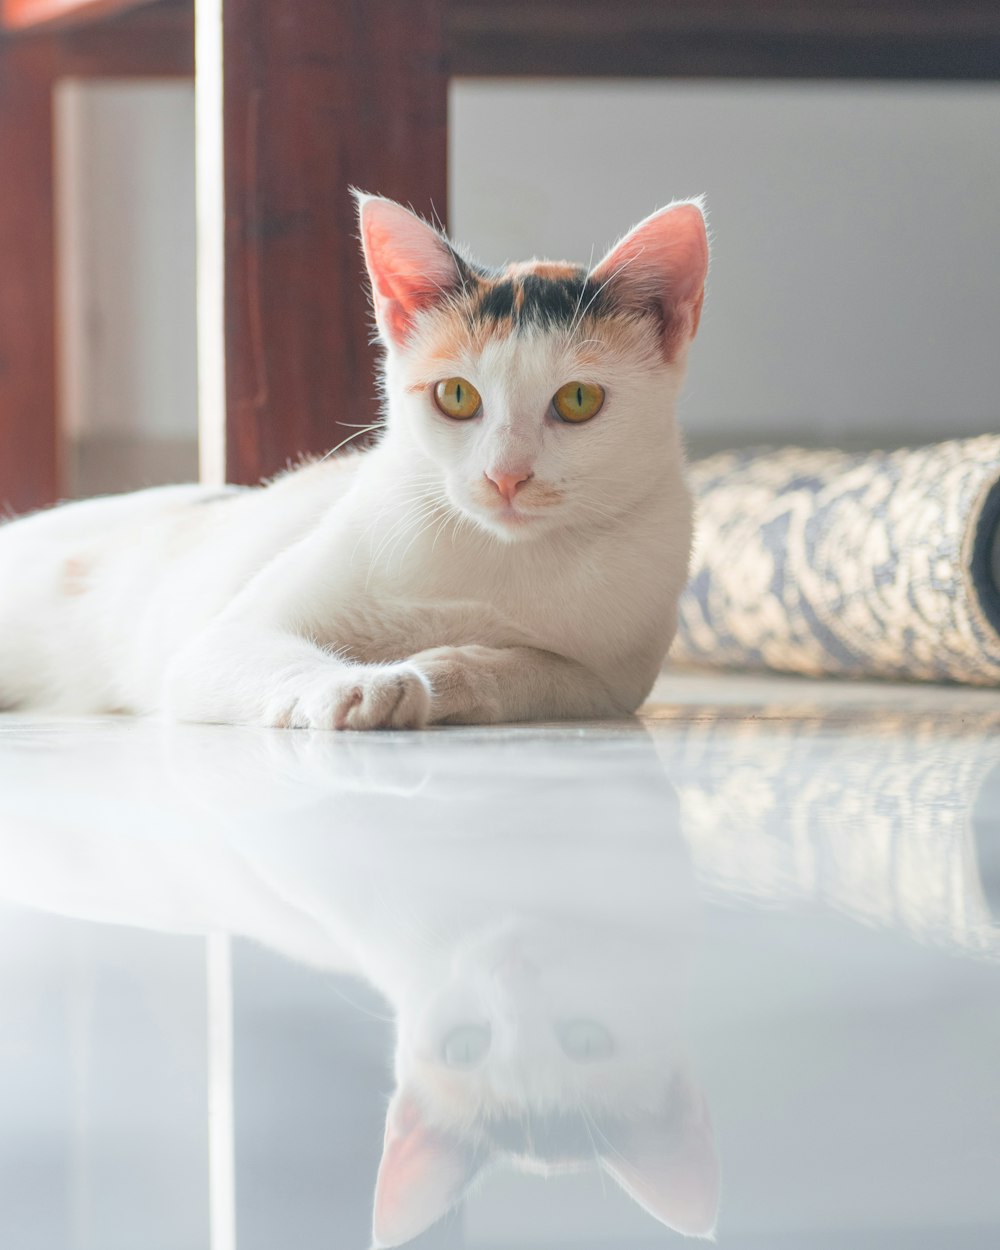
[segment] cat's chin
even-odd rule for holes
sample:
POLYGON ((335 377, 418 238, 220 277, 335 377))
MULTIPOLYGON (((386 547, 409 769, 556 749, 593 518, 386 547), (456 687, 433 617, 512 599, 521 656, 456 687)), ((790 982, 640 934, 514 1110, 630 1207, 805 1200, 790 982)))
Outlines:
POLYGON ((468 515, 484 530, 492 536, 508 543, 514 543, 534 539, 551 528, 551 523, 548 518, 525 512, 508 511, 485 514, 481 511, 466 510, 468 515))

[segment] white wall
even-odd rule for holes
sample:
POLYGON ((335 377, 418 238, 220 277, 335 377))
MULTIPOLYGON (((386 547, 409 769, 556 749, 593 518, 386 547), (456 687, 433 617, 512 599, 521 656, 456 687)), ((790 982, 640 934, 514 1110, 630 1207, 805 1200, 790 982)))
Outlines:
POLYGON ((885 442, 996 430, 1000 417, 1000 89, 988 86, 893 84, 574 82, 563 83, 468 81, 455 84, 452 102, 452 229, 489 263, 536 254, 586 261, 642 216, 675 197, 707 193, 714 238, 710 291, 683 412, 685 424, 695 439, 747 441, 769 434, 790 440, 885 442))
POLYGON ((74 454, 70 477, 81 492, 133 484, 193 475, 197 461, 192 456, 196 427, 194 147, 193 88, 189 82, 92 81, 62 83, 57 98, 57 173, 62 372, 62 419, 74 454))

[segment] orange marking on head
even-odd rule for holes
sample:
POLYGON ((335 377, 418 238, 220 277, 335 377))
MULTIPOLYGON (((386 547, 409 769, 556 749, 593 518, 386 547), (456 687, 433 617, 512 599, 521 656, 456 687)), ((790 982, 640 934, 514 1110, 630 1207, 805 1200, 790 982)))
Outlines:
POLYGON ((441 311, 429 327, 425 360, 434 364, 452 362, 459 358, 469 346, 469 330, 466 322, 458 308, 441 311))
POLYGON ((585 316, 574 335, 576 361, 581 369, 596 369, 612 360, 625 361, 639 358, 653 364, 660 353, 658 323, 654 318, 625 313, 610 316, 606 315, 597 318, 585 316))
POLYGON ((448 365, 468 354, 477 355, 483 351, 489 341, 506 338, 514 332, 514 323, 510 317, 486 322, 470 318, 468 306, 460 305, 442 314, 428 327, 419 358, 431 365, 448 365))
POLYGON ((68 597, 77 597, 85 593, 89 587, 89 578, 92 571, 92 564, 84 556, 71 556, 64 561, 62 572, 62 593, 68 597))
POLYGON ((505 272, 505 276, 516 280, 530 274, 540 278, 554 280, 578 278, 580 274, 580 268, 572 263, 541 260, 531 260, 511 263, 505 272))
POLYGON ((505 339, 514 334, 515 330, 515 321, 510 317, 502 317, 484 327, 483 341, 505 339))

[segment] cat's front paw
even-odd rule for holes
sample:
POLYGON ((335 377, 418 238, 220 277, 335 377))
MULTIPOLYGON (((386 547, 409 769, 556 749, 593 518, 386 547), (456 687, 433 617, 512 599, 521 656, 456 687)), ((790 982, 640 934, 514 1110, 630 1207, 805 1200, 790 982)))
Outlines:
POLYGON ((407 663, 349 670, 303 694, 286 718, 279 717, 276 723, 289 727, 342 730, 403 729, 422 728, 430 716, 431 696, 429 683, 416 668, 407 663))

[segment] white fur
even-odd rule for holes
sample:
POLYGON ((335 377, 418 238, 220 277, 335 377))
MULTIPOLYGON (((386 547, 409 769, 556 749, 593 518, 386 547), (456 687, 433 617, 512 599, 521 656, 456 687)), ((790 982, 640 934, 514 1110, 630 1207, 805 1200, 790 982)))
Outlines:
POLYGON ((305 467, 262 487, 219 492, 206 486, 172 487, 66 506, 0 528, 0 705, 165 714, 186 720, 318 728, 369 728, 619 715, 632 712, 646 697, 674 634, 677 600, 685 580, 691 539, 691 507, 674 413, 687 347, 670 364, 641 344, 606 352, 586 376, 606 388, 606 403, 596 419, 576 427, 552 419, 551 394, 583 371, 580 336, 541 330, 489 342, 482 354, 436 364, 433 377, 418 362, 434 313, 418 316, 412 345, 386 344, 387 427, 374 450, 305 467), (482 418, 454 423, 437 413, 430 394, 433 381, 456 373, 468 377, 484 397, 482 418), (519 518, 489 490, 484 473, 521 467, 534 472, 532 487, 560 493, 559 502, 535 505, 525 489, 519 518))

